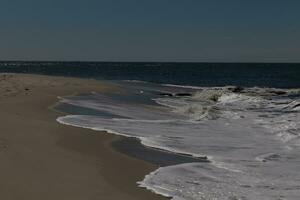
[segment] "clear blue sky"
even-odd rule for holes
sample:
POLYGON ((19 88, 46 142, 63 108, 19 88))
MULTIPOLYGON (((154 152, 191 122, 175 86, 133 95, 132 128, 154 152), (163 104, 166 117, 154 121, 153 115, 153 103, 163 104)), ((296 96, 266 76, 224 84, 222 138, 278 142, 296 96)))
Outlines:
POLYGON ((300 0, 294 0, 79 0, 0 0, 0 60, 55 60, 108 61, 195 61, 236 62, 300 62, 300 0))

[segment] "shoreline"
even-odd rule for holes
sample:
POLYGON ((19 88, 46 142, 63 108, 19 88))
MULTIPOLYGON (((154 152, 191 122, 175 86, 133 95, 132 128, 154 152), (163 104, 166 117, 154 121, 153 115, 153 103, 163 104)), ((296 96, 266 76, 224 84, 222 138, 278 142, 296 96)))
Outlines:
POLYGON ((0 167, 1 184, 0 191, 3 199, 58 199, 126 199, 160 200, 167 199, 143 188, 139 188, 136 182, 142 180, 148 174, 159 167, 146 161, 134 158, 119 152, 112 147, 112 142, 119 140, 123 137, 106 133, 102 134, 95 131, 62 125, 55 121, 61 114, 52 108, 58 101, 57 97, 77 94, 85 92, 116 89, 106 85, 101 85, 101 81, 76 78, 21 74, 0 74, 1 83, 0 88, 1 94, 0 99, 1 119, 0 148, 0 159, 3 164, 0 167))

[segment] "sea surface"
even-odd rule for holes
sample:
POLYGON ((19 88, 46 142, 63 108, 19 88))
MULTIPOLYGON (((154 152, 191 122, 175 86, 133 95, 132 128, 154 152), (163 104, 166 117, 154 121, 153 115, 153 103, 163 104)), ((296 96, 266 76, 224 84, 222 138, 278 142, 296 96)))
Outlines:
POLYGON ((65 110, 70 110, 69 115, 59 117, 57 121, 63 124, 107 132, 137 139, 145 146, 180 155, 195 157, 179 164, 172 162, 147 175, 138 185, 159 194, 178 200, 296 200, 300 198, 300 64, 284 64, 258 63, 254 64, 240 63, 108 63, 61 62, 0 62, 0 72, 20 72, 53 75, 71 76, 100 79, 119 86, 121 90, 112 92, 92 92, 71 97, 61 97, 60 102, 65 110))

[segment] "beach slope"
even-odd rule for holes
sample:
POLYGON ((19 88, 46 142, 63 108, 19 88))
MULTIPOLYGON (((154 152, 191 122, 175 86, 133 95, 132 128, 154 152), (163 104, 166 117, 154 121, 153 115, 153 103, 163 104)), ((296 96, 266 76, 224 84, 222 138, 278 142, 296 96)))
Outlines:
POLYGON ((0 199, 11 200, 21 199, 26 200, 72 200, 116 200, 120 199, 125 200, 151 200, 165 199, 148 191, 137 187, 136 181, 143 180, 144 176, 157 168, 157 166, 127 156, 114 150, 109 143, 119 139, 120 137, 85 129, 62 125, 56 122, 56 118, 62 114, 49 109, 51 105, 58 101, 57 97, 79 93, 117 89, 113 86, 95 80, 19 74, 0 74, 0 195, 0 199))

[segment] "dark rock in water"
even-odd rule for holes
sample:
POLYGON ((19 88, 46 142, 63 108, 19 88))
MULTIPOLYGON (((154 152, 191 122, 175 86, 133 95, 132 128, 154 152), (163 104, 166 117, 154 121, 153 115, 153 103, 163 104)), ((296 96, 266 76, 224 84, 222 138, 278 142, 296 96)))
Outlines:
POLYGON ((234 93, 238 93, 243 91, 245 89, 239 86, 237 86, 235 87, 228 88, 228 90, 234 93))
POLYGON ((164 92, 160 93, 157 95, 164 96, 172 97, 175 96, 171 93, 162 93, 164 92))
POLYGON ((182 97, 189 97, 193 95, 189 93, 178 93, 176 94, 175 95, 175 96, 182 97))

